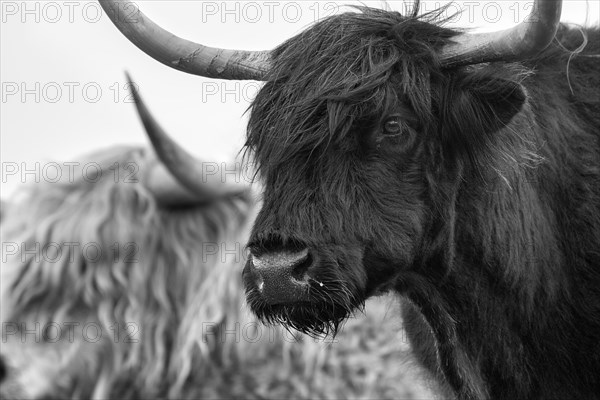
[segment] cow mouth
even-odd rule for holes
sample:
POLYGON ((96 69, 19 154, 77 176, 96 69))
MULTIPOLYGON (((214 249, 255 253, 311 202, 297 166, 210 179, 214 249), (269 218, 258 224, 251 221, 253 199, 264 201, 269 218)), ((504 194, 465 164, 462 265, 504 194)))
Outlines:
POLYGON ((352 279, 342 272, 347 268, 336 260, 325 259, 315 251, 304 250, 298 251, 277 251, 249 258, 242 274, 246 292, 246 297, 250 308, 260 321, 267 324, 281 324, 314 337, 335 336, 343 322, 364 306, 364 296, 352 279))
POLYGON ((314 337, 335 336, 343 322, 351 316, 358 309, 362 309, 363 305, 358 302, 342 300, 331 295, 319 294, 317 289, 311 291, 312 299, 286 302, 274 304, 266 301, 257 288, 246 284, 246 297, 251 310, 261 322, 271 325, 281 324, 287 328, 291 328, 314 337))

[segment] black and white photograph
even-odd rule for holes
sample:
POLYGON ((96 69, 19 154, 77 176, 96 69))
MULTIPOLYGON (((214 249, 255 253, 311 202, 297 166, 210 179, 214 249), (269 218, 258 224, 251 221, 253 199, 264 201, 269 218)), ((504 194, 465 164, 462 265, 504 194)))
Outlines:
POLYGON ((5 400, 120 399, 475 400, 600 400, 600 2, 594 0, 201 1, 197 0, 0 0, 0 243, 0 399, 5 400))

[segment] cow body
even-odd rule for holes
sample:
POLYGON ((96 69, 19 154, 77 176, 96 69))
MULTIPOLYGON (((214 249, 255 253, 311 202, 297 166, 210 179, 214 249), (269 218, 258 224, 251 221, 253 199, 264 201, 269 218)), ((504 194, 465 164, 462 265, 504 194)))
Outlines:
MULTIPOLYGON (((502 181, 481 185, 465 183, 456 193, 453 257, 442 262, 444 268, 455 269, 439 280, 419 277, 400 277, 395 286, 398 292, 408 297, 422 314, 426 325, 410 305, 404 309, 406 328, 414 346, 421 349, 424 337, 433 334, 437 341, 438 359, 431 357, 429 344, 419 356, 440 379, 448 381, 460 397, 493 398, 596 398, 600 393, 600 382, 595 372, 600 365, 600 240, 600 109, 598 65, 594 58, 582 58, 567 65, 570 56, 556 44, 535 59, 522 63, 532 73, 522 81, 528 95, 528 108, 516 117, 499 135, 521 134, 534 143, 538 159, 533 166, 524 165, 502 181)), ((581 31, 562 28, 556 40, 570 50, 581 45, 581 31)), ((585 54, 600 54, 598 30, 589 30, 585 33, 592 44, 585 50, 585 54)), ((440 266, 435 258, 421 264, 430 271, 436 271, 440 266)))

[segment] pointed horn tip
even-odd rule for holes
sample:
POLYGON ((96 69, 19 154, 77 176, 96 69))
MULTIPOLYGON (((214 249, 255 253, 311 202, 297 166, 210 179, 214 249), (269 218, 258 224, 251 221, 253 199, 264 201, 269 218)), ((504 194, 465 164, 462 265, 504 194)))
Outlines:
POLYGON ((126 69, 124 72, 128 85, 129 90, 132 95, 137 108, 138 104, 142 102, 141 97, 133 80, 133 79, 130 74, 126 69))
POLYGON ((128 70, 124 70, 124 74, 126 78, 127 82, 131 84, 133 81, 131 76, 128 70))
POLYGON ((142 98, 137 87, 128 71, 124 71, 128 84, 128 88, 133 98, 133 102, 138 115, 144 127, 146 135, 154 145, 158 132, 162 129, 155 120, 142 98))

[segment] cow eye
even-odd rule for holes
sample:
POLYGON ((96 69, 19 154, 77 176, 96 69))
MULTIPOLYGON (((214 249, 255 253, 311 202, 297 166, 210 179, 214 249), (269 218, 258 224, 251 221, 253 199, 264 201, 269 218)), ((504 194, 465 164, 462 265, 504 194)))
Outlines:
POLYGON ((386 119, 383 125, 383 134, 388 135, 397 135, 401 133, 403 128, 401 120, 399 116, 393 116, 386 119))

